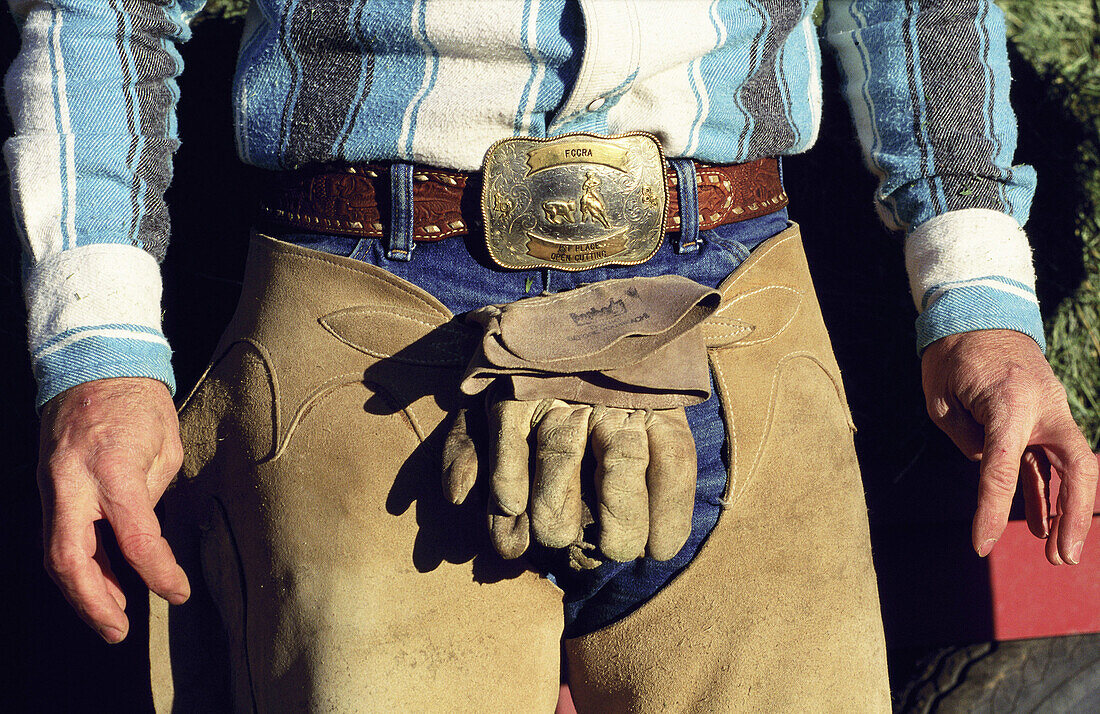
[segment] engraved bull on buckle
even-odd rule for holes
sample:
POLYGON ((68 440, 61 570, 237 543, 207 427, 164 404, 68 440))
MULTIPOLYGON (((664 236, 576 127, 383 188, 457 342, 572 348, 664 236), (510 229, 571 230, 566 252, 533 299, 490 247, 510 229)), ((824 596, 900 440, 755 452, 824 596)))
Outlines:
POLYGON ((580 209, 578 217, 577 210, 578 201, 554 200, 547 200, 542 203, 542 208, 547 222, 555 224, 572 224, 587 220, 597 221, 609 230, 611 225, 606 215, 604 202, 596 190, 600 182, 593 172, 587 172, 582 194, 579 199, 580 209))

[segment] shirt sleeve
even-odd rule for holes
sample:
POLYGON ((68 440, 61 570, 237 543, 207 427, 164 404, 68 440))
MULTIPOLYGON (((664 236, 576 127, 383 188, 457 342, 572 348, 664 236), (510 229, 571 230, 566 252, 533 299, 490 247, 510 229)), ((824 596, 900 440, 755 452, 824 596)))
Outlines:
POLYGON ((919 313, 917 324, 918 351, 945 335, 981 329, 1012 329, 1031 336, 1045 350, 1030 248, 1022 226, 1026 223, 1036 183, 1032 167, 1012 164, 1017 138, 1016 120, 1008 99, 1010 81, 1004 15, 992 0, 826 0, 825 36, 839 59, 846 95, 868 167, 880 178, 874 204, 887 227, 906 232, 905 253, 912 294, 919 313))
POLYGON ((175 45, 189 38, 188 22, 201 7, 201 0, 8 0, 21 32, 21 48, 5 78, 5 92, 15 134, 4 143, 17 231, 24 248, 23 276, 32 364, 39 388, 38 405, 76 384, 107 377, 149 377, 162 381, 174 392, 171 351, 161 328, 159 263, 163 258, 169 236, 169 220, 163 196, 171 177, 171 156, 179 145, 175 114, 182 61, 175 45))

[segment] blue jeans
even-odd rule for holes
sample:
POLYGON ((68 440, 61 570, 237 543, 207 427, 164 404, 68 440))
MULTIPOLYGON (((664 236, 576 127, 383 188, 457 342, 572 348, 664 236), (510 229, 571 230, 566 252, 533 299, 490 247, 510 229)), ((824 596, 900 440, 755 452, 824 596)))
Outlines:
MULTIPOLYGON (((652 258, 636 266, 613 266, 572 273, 550 269, 520 271, 501 269, 489 259, 480 234, 434 242, 412 245, 401 240, 362 239, 324 234, 290 234, 277 237, 305 247, 360 260, 385 269, 437 296, 455 315, 489 304, 507 303, 546 292, 561 292, 585 284, 614 278, 678 274, 715 288, 742 263, 755 246, 788 228, 786 209, 762 217, 702 231, 689 224, 678 234, 671 234, 652 258)), ((532 565, 546 574, 564 591, 565 638, 582 636, 621 619, 645 603, 692 561, 719 519, 727 476, 724 447, 725 434, 718 399, 713 395, 708 401, 686 408, 698 455, 698 478, 691 533, 685 546, 671 561, 655 561, 647 557, 624 563, 608 561, 593 570, 576 571, 569 567, 567 553, 533 546, 527 556, 532 565)), ((678 163, 681 207, 696 207, 695 180, 682 180, 691 167, 678 163)), ((393 207, 394 227, 411 222, 411 205, 398 194, 393 207)), ((584 481, 590 486, 591 474, 584 481)))

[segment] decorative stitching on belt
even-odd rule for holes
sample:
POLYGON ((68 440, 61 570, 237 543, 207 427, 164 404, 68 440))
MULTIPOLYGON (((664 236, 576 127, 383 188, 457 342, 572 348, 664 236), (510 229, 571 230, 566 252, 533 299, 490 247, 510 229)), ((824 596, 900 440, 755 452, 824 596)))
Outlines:
MULTIPOLYGON (((272 174, 259 203, 259 222, 263 227, 333 233, 368 238, 381 238, 384 234, 386 218, 379 204, 388 205, 390 166, 378 164, 326 165, 272 174)), ((700 230, 758 217, 779 210, 787 205, 788 197, 781 185, 778 162, 775 158, 763 158, 749 163, 719 166, 696 162, 700 230)), ((481 174, 434 168, 417 168, 413 174, 414 188, 413 199, 414 241, 429 242, 466 234, 481 227, 480 206, 481 174)), ((666 182, 669 188, 667 232, 678 232, 680 223, 675 172, 666 166, 666 182)))

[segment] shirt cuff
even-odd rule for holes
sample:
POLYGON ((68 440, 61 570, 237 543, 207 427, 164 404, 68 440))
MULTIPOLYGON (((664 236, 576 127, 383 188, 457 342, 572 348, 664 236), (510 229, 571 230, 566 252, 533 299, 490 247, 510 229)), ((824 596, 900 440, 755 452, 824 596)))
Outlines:
POLYGON ((1009 329, 1031 336, 1045 353, 1046 348, 1041 317, 1035 291, 1035 276, 1027 237, 1015 219, 1000 212, 983 209, 966 209, 942 214, 922 224, 907 237, 905 250, 911 290, 919 315, 916 324, 918 354, 933 341, 952 334, 985 329, 1009 329))
POLYGON ((32 365, 39 389, 36 406, 40 407, 62 391, 87 381, 116 377, 145 377, 160 380, 175 394, 175 382, 171 364, 171 350, 161 330, 160 302, 162 289, 158 265, 153 257, 140 248, 118 244, 93 244, 62 251, 29 266, 23 277, 28 312, 28 336, 32 365))

